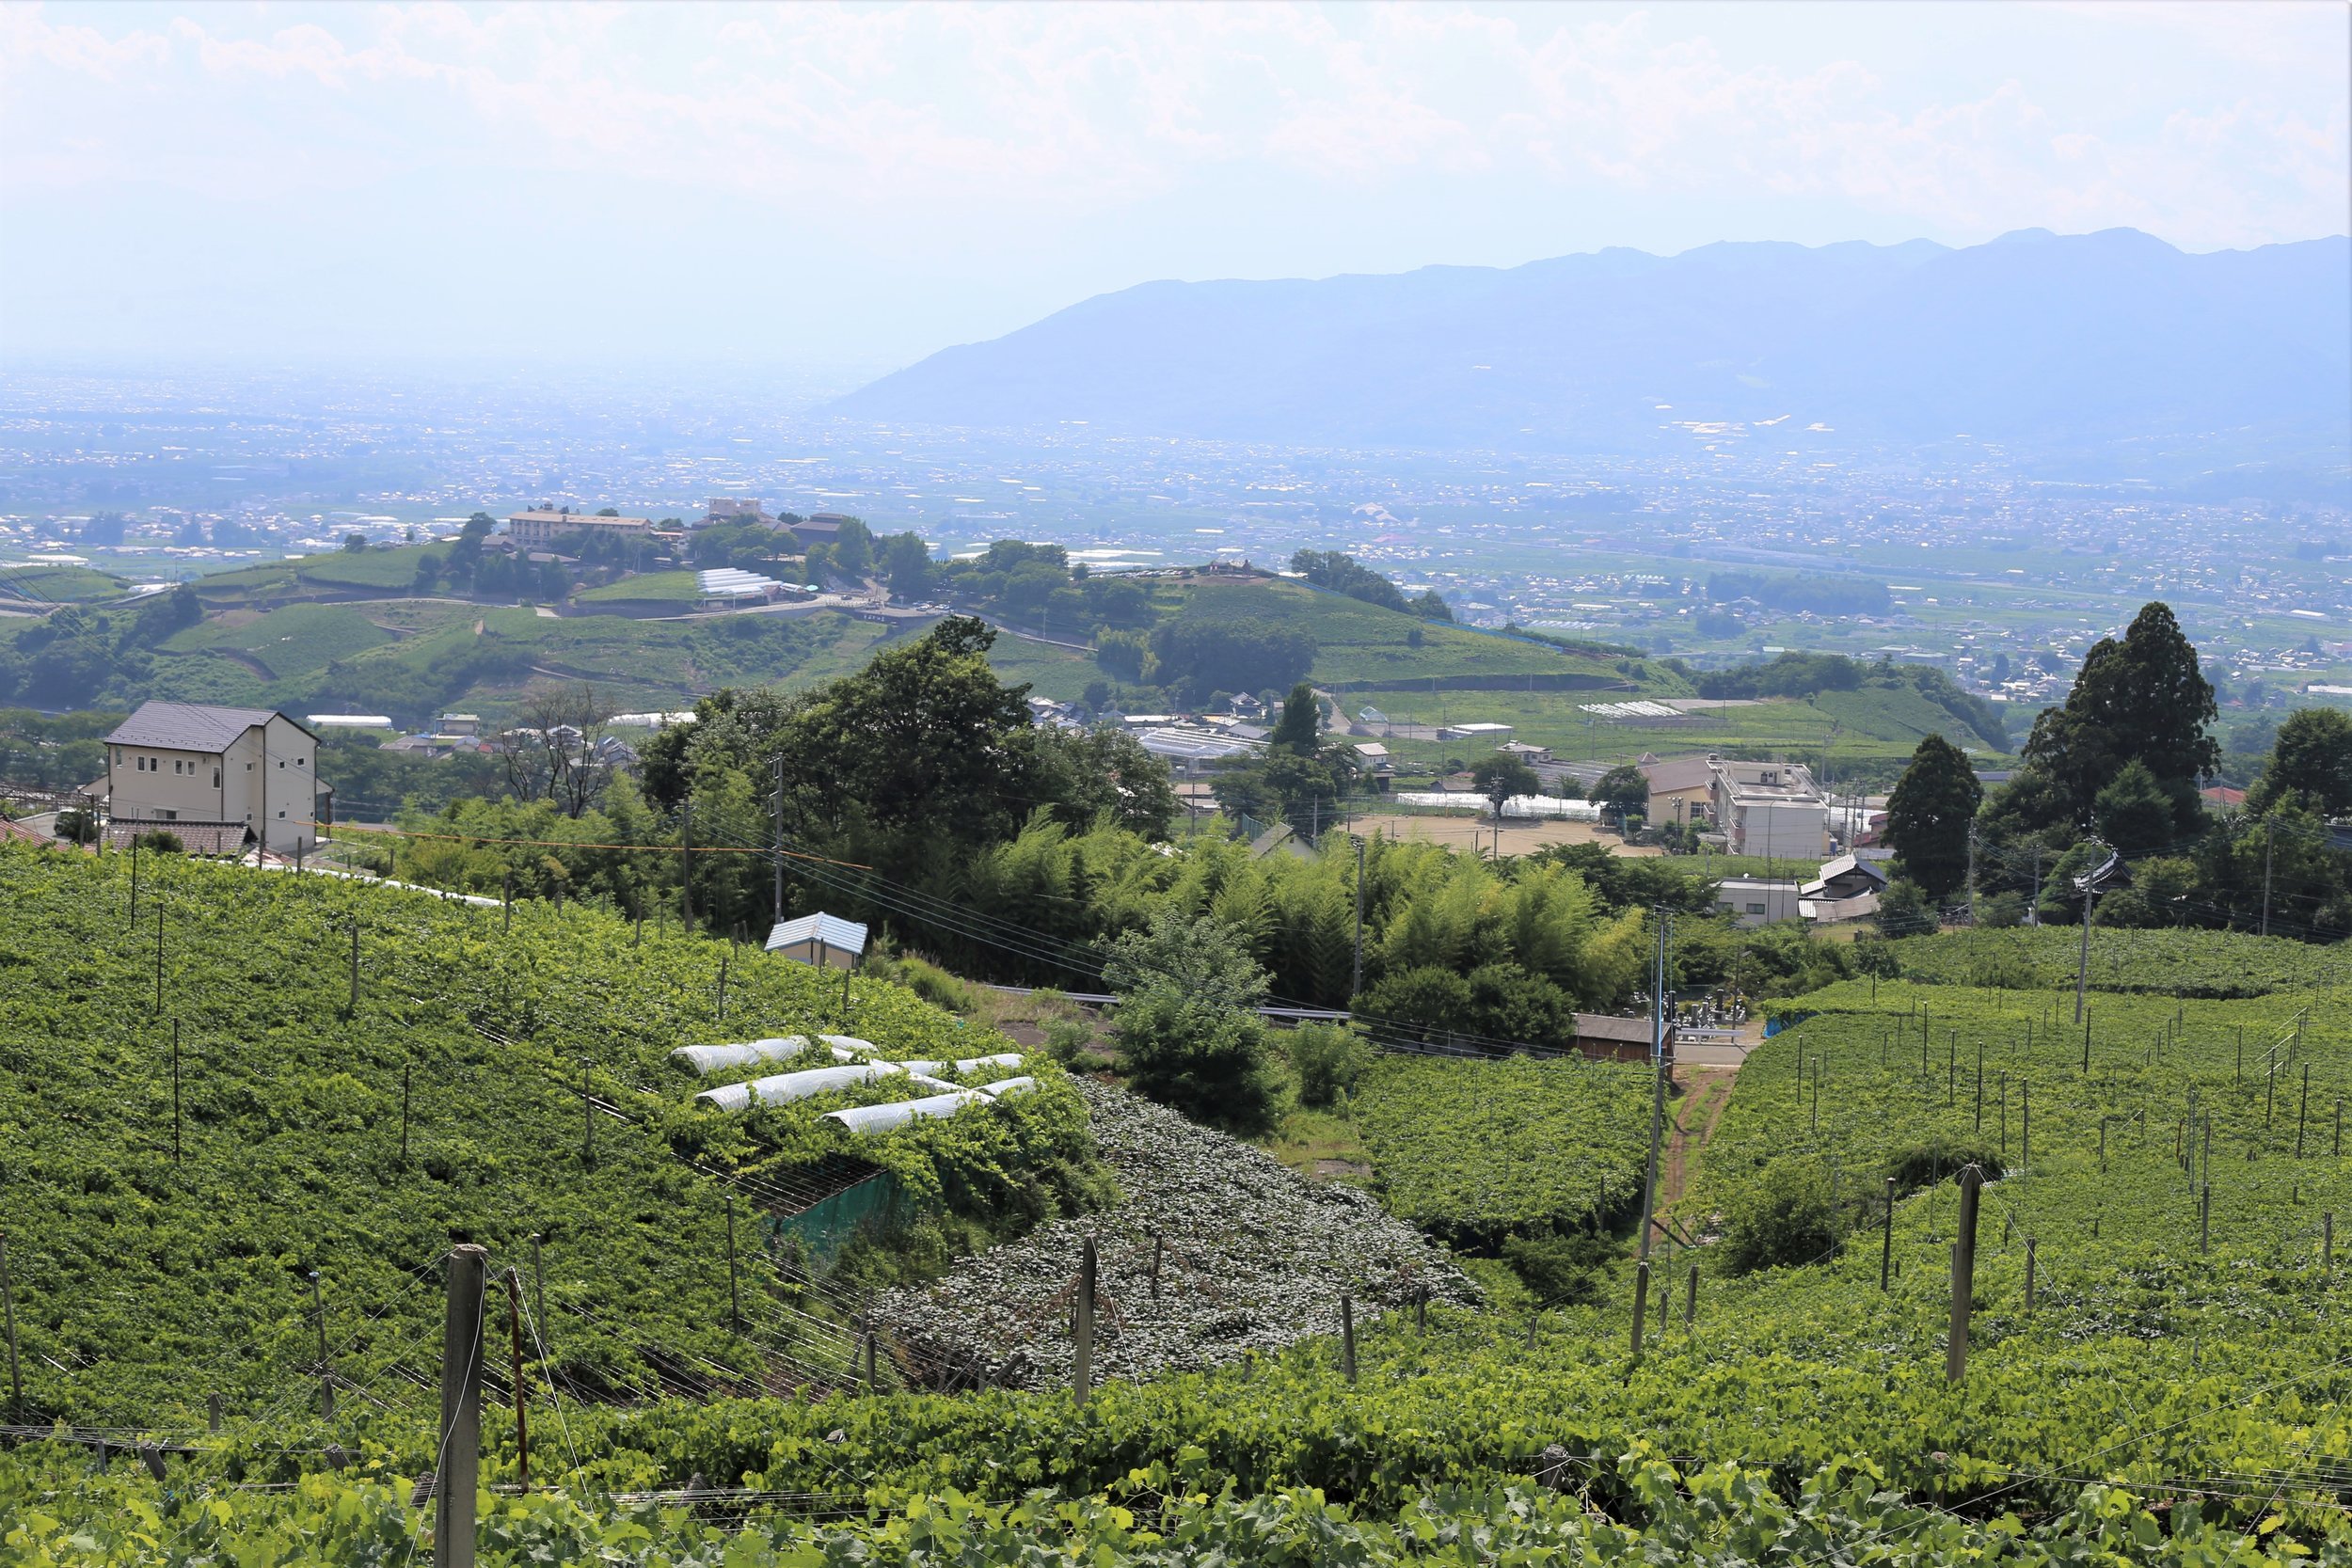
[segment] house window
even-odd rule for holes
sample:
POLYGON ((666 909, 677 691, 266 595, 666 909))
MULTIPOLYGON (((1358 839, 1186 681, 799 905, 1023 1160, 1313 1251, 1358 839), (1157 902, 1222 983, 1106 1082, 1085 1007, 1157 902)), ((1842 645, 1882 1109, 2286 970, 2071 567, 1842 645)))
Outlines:
POLYGON ((222 781, 221 770, 216 766, 213 771, 212 783, 214 787, 220 787, 222 781))
POLYGON ((306 766, 307 759, 298 757, 295 760, 295 767, 300 768, 306 766))
POLYGON ((1745 907, 1746 912, 1750 914, 1763 914, 1767 912, 1767 905, 1762 902, 1748 902, 1745 907))
POLYGON ((174 810, 165 810, 160 813, 163 819, 168 821, 177 821, 177 814, 174 810))

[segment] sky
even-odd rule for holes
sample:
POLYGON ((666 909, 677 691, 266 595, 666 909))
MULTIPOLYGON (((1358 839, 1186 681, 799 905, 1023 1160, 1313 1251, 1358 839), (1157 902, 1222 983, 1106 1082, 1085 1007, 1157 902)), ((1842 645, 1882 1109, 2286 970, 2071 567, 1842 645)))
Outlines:
POLYGON ((2250 246, 2352 230, 2352 10, 2323 0, 1901 4, 1122 5, 47 5, 0 2, 0 365, 152 359, 756 366, 848 385, 949 344, 994 337, 1090 295, 1157 278, 1312 277, 1446 264, 1503 265, 1618 245, 1666 254, 1720 240, 1980 242, 2019 227, 2075 232, 2130 225, 2191 251, 2250 246))

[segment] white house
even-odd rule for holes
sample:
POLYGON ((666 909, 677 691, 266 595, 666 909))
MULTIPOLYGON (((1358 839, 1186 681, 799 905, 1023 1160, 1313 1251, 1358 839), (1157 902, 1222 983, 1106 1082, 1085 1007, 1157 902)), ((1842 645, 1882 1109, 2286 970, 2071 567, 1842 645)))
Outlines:
POLYGON ((106 737, 108 834, 122 837, 160 827, 177 833, 193 852, 233 852, 248 836, 277 853, 295 854, 316 845, 332 792, 316 778, 318 736, 305 726, 276 711, 149 701, 106 737))

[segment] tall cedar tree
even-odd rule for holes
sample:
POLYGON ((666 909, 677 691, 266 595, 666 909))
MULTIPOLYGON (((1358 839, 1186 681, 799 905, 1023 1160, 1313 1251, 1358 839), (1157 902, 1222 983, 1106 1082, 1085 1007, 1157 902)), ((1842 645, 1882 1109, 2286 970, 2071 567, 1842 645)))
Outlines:
POLYGON ((2217 715, 2214 693, 2200 669, 2197 655, 2167 604, 2152 601, 2139 611, 2122 640, 2105 639, 2090 651, 2064 705, 2042 713, 2023 752, 2027 765, 2054 782, 2074 823, 2090 819, 2098 794, 2130 761, 2141 761, 2175 801, 2176 824, 2184 832, 2194 830, 2201 809, 2192 781, 2218 767, 2221 752, 2207 731, 2217 715))
POLYGON ((1888 800, 1887 834, 1908 875, 1935 904, 1947 903, 1962 887, 1966 876, 1969 827, 1982 800, 1981 786, 1963 752, 1939 736, 1931 734, 1923 739, 1888 800))

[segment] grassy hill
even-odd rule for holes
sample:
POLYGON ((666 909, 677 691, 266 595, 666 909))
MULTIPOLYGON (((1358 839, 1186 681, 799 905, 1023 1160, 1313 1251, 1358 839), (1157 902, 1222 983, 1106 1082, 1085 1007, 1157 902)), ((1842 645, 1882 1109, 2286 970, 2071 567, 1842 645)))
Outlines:
POLYGON ((0 604, 37 608, 52 604, 92 603, 118 598, 126 593, 131 585, 123 578, 84 566, 35 563, 0 566, 0 604))
POLYGON ((8 1255, 31 1409, 81 1422, 186 1423, 216 1391, 242 1423, 295 1420, 316 1393, 316 1333, 307 1275, 320 1271, 336 1375, 361 1408, 412 1395, 440 1318, 430 1276, 451 1243, 469 1240, 528 1263, 530 1235, 541 1235, 556 1378, 586 1400, 635 1389, 770 1386, 806 1378, 813 1356, 762 1311, 755 1330, 730 1327, 728 1192, 736 1193, 737 1263, 763 1302, 783 1259, 771 1213, 829 1155, 879 1161, 917 1192, 953 1181, 982 1216, 1008 1181, 1051 1212, 1046 1173, 1079 1156, 1082 1116, 1049 1062, 1036 1064, 1046 1092, 961 1126, 934 1121, 878 1139, 855 1139, 815 1115, 843 1102, 908 1097, 877 1085, 745 1120, 694 1109, 698 1081, 667 1063, 672 1046, 847 1028, 896 1053, 952 1056, 1011 1048, 883 983, 822 976, 804 966, 653 927, 637 942, 624 921, 587 909, 522 904, 508 930, 500 912, 361 884, 144 856, 134 924, 129 863, 0 846, 0 905, 13 937, 0 954, 0 1177, 9 1196, 8 1255), (607 1107, 584 1143, 582 1084, 607 1107), (352 1007, 347 963, 356 925, 361 993, 352 1007))
POLYGON ((719 685, 803 685, 859 667, 886 631, 834 611, 795 618, 748 616, 653 623, 619 615, 545 616, 531 609, 483 607, 453 600, 389 598, 353 604, 294 603, 262 613, 246 608, 217 610, 165 641, 145 689, 122 693, 125 702, 146 697, 252 705, 326 706, 389 713, 405 723, 420 722, 442 707, 462 706, 495 716, 512 705, 532 682, 594 680, 624 709, 678 708, 719 685))

